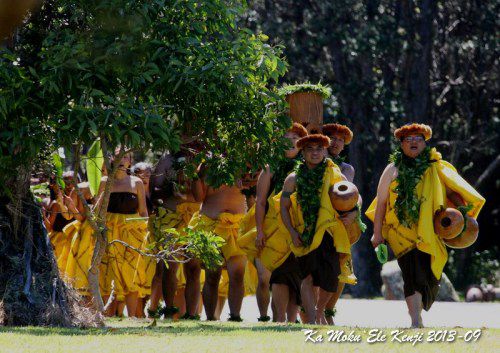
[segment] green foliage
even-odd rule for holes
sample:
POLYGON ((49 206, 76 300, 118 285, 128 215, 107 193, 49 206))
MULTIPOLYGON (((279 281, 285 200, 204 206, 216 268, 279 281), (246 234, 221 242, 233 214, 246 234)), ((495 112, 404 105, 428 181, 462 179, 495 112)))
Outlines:
POLYGON ((154 241, 150 243, 149 248, 157 253, 164 252, 167 258, 171 257, 176 261, 180 262, 184 260, 186 255, 193 258, 199 259, 207 269, 213 269, 223 264, 223 258, 219 249, 224 245, 224 239, 210 232, 195 231, 186 227, 182 232, 168 226, 168 212, 164 207, 159 207, 156 215, 151 216, 149 222, 149 230, 152 232, 154 241), (183 248, 183 252, 174 252, 179 248, 183 248))
POLYGON ((87 152, 86 161, 86 167, 87 177, 89 184, 89 188, 92 195, 96 196, 98 192, 101 180, 102 174, 101 168, 102 168, 104 160, 102 151, 99 140, 95 140, 87 152))
POLYGON ((357 211, 357 215, 355 221, 360 229, 361 231, 361 233, 364 233, 366 231, 367 227, 365 223, 363 222, 361 214, 362 214, 361 206, 358 204, 356 205, 357 211))
POLYGON ((44 182, 39 184, 30 186, 30 189, 32 193, 36 196, 43 195, 49 195, 50 193, 48 182, 44 182))
POLYGON ((54 167, 54 171, 56 179, 56 181, 60 188, 64 189, 65 187, 65 183, 63 179, 63 164, 60 156, 58 152, 57 151, 52 154, 52 163, 54 167))
POLYGON ((315 233, 317 220, 320 207, 321 207, 320 193, 323 185, 323 179, 327 164, 326 158, 318 165, 312 169, 308 168, 305 162, 300 163, 296 168, 296 179, 297 201, 301 208, 304 221, 304 230, 302 233, 300 238, 304 246, 309 246, 312 242, 315 233))
POLYGON ((44 108, 39 100, 39 92, 33 78, 31 71, 21 66, 16 56, 6 49, 0 48, 0 152, 0 195, 10 195, 11 190, 7 189, 16 175, 16 168, 32 165, 34 159, 51 150, 52 134, 51 128, 46 124, 48 119, 44 114, 44 108))
POLYGON ((282 153, 278 158, 279 162, 276 168, 270 170, 273 174, 274 188, 274 193, 277 194, 282 191, 284 182, 286 178, 290 173, 294 171, 295 168, 302 160, 301 154, 298 154, 296 158, 291 159, 284 157, 282 153))
POLYGON ((200 260, 206 269, 212 270, 223 265, 224 260, 222 255, 220 249, 225 243, 224 239, 211 232, 200 231, 187 228, 185 230, 185 235, 179 237, 179 243, 188 245, 188 252, 192 257, 200 260))
POLYGON ((208 182, 216 186, 222 183, 232 184, 249 162, 253 165, 263 165, 272 149, 278 145, 275 136, 279 135, 288 121, 282 116, 283 104, 275 93, 268 88, 268 82, 277 81, 287 67, 281 58, 279 49, 266 44, 267 36, 254 34, 236 24, 236 16, 243 8, 240 1, 145 1, 111 0, 96 2, 74 2, 60 0, 59 4, 60 12, 67 13, 67 23, 58 23, 45 39, 41 57, 46 74, 41 80, 45 95, 62 97, 64 103, 57 115, 58 139, 65 146, 77 140, 90 145, 97 137, 105 138, 110 148, 120 145, 134 149, 175 150, 179 149, 179 134, 196 134, 207 147, 193 160, 194 165, 205 159, 208 169, 208 182))
POLYGON ((466 250, 450 250, 447 263, 444 271, 449 277, 451 281, 458 290, 464 290, 471 285, 483 285, 490 284, 497 285, 498 277, 498 271, 500 271, 500 263, 498 259, 499 252, 497 247, 488 250, 471 252, 470 256, 465 256, 466 250), (462 264, 463 260, 467 263, 462 264), (465 272, 462 268, 466 268, 465 272))
POLYGON ((416 187, 423 175, 430 165, 430 147, 426 147, 416 158, 411 158, 404 155, 403 151, 399 148, 390 156, 389 160, 394 163, 398 170, 398 175, 396 179, 397 185, 394 191, 397 195, 395 206, 396 215, 400 223, 404 226, 410 228, 418 222, 421 202, 416 193, 416 187))
POLYGON ((314 84, 307 82, 306 83, 296 84, 292 85, 286 84, 282 86, 279 90, 280 96, 286 96, 294 93, 303 92, 314 92, 319 94, 325 99, 329 99, 332 93, 331 87, 324 85, 320 83, 314 84))

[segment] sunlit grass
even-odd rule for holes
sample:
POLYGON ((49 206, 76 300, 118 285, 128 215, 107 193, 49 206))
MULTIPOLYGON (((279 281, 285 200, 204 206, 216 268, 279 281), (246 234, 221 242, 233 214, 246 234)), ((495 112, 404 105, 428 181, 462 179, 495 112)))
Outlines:
MULTIPOLYGON (((391 329, 383 329, 388 339, 383 343, 368 344, 367 340, 370 329, 341 327, 309 327, 323 334, 323 343, 304 342, 305 337, 302 325, 292 325, 207 322, 184 322, 158 321, 156 327, 149 327, 150 320, 114 320, 107 321, 108 327, 100 329, 73 329, 32 327, 0 328, 0 352, 69 352, 73 353, 84 352, 106 352, 119 353, 152 351, 157 352, 216 352, 220 353, 231 352, 317 352, 321 351, 360 352, 437 352, 492 352, 500 350, 500 329, 483 329, 481 337, 475 342, 465 343, 462 338, 450 343, 418 343, 414 346, 410 343, 391 343, 391 329), (361 337, 361 343, 348 343, 328 342, 328 330, 342 330, 348 333, 352 331, 361 337)), ((439 330, 432 328, 419 330, 405 330, 408 335, 423 333, 423 340, 427 339, 430 330, 439 330)), ((469 329, 457 328, 457 336, 464 335, 469 329)))

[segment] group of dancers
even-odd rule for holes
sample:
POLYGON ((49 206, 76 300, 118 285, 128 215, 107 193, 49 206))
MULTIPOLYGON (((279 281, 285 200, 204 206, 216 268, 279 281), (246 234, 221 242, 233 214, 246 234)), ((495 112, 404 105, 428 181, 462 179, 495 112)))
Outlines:
MULTIPOLYGON (((250 185, 240 182, 215 188, 206 183, 203 164, 198 167, 198 178, 187 181, 181 167, 190 156, 184 148, 177 154, 164 154, 155 167, 143 162, 133 165, 130 153, 121 159, 110 194, 106 220, 108 246, 99 268, 99 288, 104 301, 108 303, 106 315, 122 315, 126 306, 128 316, 199 319, 203 307, 207 320, 218 320, 227 297, 231 321, 241 321, 240 312, 244 295, 255 294, 260 316, 257 320, 294 323, 298 321, 313 324, 332 324, 336 304, 346 284, 356 285, 350 247, 362 236, 361 196, 356 196, 354 207, 340 210, 332 201, 334 186, 342 182, 354 182, 355 169, 339 155, 355 136, 345 124, 327 124, 320 127, 294 123, 284 134, 289 147, 273 156, 273 164, 265 166, 259 174, 254 194, 241 191, 250 185), (206 269, 200 259, 192 258, 181 264, 170 259, 168 265, 141 254, 130 247, 147 252, 154 236, 148 229, 147 217, 161 217, 165 229, 175 228, 181 235, 189 229, 213 233, 225 240, 220 250, 225 263, 217 268, 206 269)), ((422 327, 421 310, 429 310, 436 296, 447 253, 445 244, 432 227, 435 213, 451 203, 456 207, 466 205, 468 214, 475 219, 485 201, 436 150, 427 146, 433 130, 427 125, 414 123, 399 127, 394 134, 398 145, 380 179, 376 197, 365 214, 374 222, 373 247, 387 242, 397 258, 403 274, 405 296, 413 327, 422 327)), ((45 222, 61 276, 90 303, 91 299, 88 277, 95 242, 94 229, 85 218, 84 204, 76 191, 73 171, 64 172, 65 189, 51 182, 51 200, 45 203, 45 222)), ((99 193, 94 198, 82 183, 80 189, 90 207, 100 207, 107 177, 103 176, 99 193)))

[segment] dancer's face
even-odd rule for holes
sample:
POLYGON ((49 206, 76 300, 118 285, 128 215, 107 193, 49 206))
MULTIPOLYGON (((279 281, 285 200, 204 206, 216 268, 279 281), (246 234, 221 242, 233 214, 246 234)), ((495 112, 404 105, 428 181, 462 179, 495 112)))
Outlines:
POLYGON ((310 165, 316 165, 322 162, 322 161, 325 156, 325 149, 321 144, 317 143, 310 143, 302 149, 302 151, 305 161, 310 165))
POLYGON ((138 177, 142 180, 145 187, 146 187, 149 185, 149 181, 151 176, 151 170, 148 168, 147 168, 143 170, 137 170, 135 174, 138 177))
POLYGON ((130 168, 132 161, 132 157, 130 153, 128 153, 124 155, 120 162, 119 169, 123 169, 125 170, 130 168))
POLYGON ((295 158, 299 152, 299 151, 296 146, 296 143, 300 137, 295 133, 291 132, 287 132, 284 136, 289 142, 290 148, 285 151, 285 156, 288 158, 295 158))
POLYGON ((426 145, 425 139, 422 135, 418 134, 414 134, 403 137, 401 141, 401 146, 403 153, 407 156, 411 158, 415 158, 425 149, 426 145))
POLYGON ((344 142, 344 138, 343 134, 335 133, 329 136, 330 140, 330 145, 328 149, 329 154, 333 156, 337 156, 341 153, 344 148, 345 144, 344 142))

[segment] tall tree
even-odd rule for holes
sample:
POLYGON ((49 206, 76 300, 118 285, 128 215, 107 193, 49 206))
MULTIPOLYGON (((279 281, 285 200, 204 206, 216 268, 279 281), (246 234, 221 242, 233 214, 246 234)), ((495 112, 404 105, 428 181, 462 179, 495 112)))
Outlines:
MULTIPOLYGON (((116 0, 94 1, 53 1, 45 1, 42 8, 18 35, 20 39, 11 51, 2 50, 0 87, 6 87, 0 98, 2 130, 2 159, 9 163, 2 167, 0 177, 9 182, 3 192, 1 215, 10 226, 2 234, 4 245, 19 242, 20 246, 4 249, 2 260, 10 276, 24 278, 27 299, 16 295, 3 300, 2 322, 9 324, 48 324, 43 312, 54 301, 47 298, 55 291, 65 302, 65 297, 41 223, 39 212, 29 192, 29 177, 31 166, 38 161, 39 152, 61 146, 71 148, 78 155, 83 145, 100 139, 111 176, 106 186, 105 197, 109 196, 113 180, 113 171, 108 159, 120 145, 119 159, 126 151, 142 149, 178 150, 181 136, 190 136, 198 139, 208 147, 197 156, 193 164, 206 161, 209 181, 214 187, 224 183, 230 184, 246 170, 246 161, 262 166, 280 143, 279 135, 287 124, 287 119, 280 114, 282 103, 269 87, 270 82, 279 80, 286 67, 278 49, 265 43, 266 36, 255 34, 237 24, 237 15, 242 13, 243 6, 241 1, 136 1, 116 0), (36 265, 51 268, 50 279, 40 281, 30 268, 34 259, 23 254, 34 249, 30 236, 46 243, 36 265), (34 299, 38 309, 36 315, 26 318, 34 299), (51 290, 52 277, 61 285, 62 290, 51 290), (24 174, 12 175, 7 168, 22 170, 24 174), (15 94, 21 85, 24 95, 15 94), (37 226, 34 233, 29 231, 35 222, 37 226), (26 206, 20 209, 13 207, 19 203, 26 206), (26 266, 12 266, 24 261, 26 266)), ((108 245, 104 223, 107 206, 106 200, 93 221, 97 244, 95 255, 97 263, 108 245)), ((96 283, 98 267, 94 265, 90 272, 93 281, 97 310, 103 307, 96 283)), ((0 293, 12 293, 11 284, 2 270, 0 293)), ((63 324, 74 324, 74 315, 69 314, 63 324)))
MULTIPOLYGON (((499 146, 499 124, 495 98, 499 93, 495 20, 499 5, 494 1, 448 1, 342 0, 336 1, 290 0, 269 1, 251 0, 251 9, 243 19, 250 27, 267 33, 274 42, 284 44, 284 52, 290 65, 285 81, 321 81, 333 87, 333 98, 327 104, 328 119, 349 124, 354 131, 355 139, 349 146, 349 159, 356 169, 355 181, 360 188, 365 200, 370 201, 375 193, 378 178, 387 162, 387 157, 393 144, 392 131, 398 125, 414 120, 430 123, 434 131, 433 143, 439 146, 445 158, 451 160, 471 182, 480 176, 482 169, 495 164, 495 154, 499 146)), ((378 267, 367 235, 354 246, 354 266, 360 285, 350 288, 355 296, 379 295, 380 290, 378 267)), ((479 221, 482 226, 482 244, 494 244, 487 235, 498 233, 498 201, 492 200, 498 193, 499 183, 481 184, 480 190, 492 201, 487 203, 479 221)), ((490 169, 486 176, 492 181, 498 180, 498 166, 490 169)))

